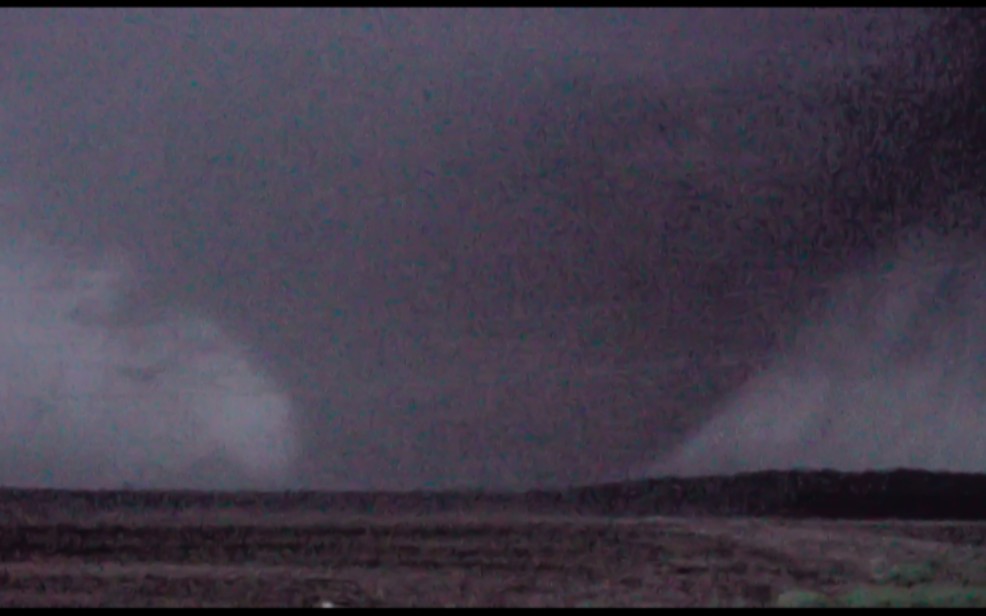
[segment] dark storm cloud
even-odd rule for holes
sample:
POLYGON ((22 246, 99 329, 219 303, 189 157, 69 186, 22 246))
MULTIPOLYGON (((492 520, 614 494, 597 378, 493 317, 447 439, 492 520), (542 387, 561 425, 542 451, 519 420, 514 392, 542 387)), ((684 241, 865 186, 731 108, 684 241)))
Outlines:
MULTIPOLYGON (((129 396, 147 396, 140 412, 116 411, 128 439, 181 409, 202 422, 218 406, 234 417, 247 381, 277 384, 269 403, 242 407, 255 436, 236 440, 234 423, 160 453, 162 457, 208 459, 206 443, 237 440, 224 455, 246 459, 250 450, 270 449, 281 467, 295 447, 269 444, 300 438, 293 471, 278 471, 279 481, 326 487, 404 487, 453 484, 512 485, 600 479, 664 450, 709 415, 694 409, 743 371, 736 359, 769 344, 753 326, 714 336, 701 316, 715 276, 674 261, 685 244, 697 263, 724 246, 739 251, 757 235, 729 235, 730 219, 712 220, 699 237, 687 226, 689 205, 705 196, 732 198, 744 173, 772 177, 776 187, 820 182, 831 151, 798 150, 788 137, 829 111, 809 104, 818 85, 842 82, 901 53, 902 43, 930 22, 924 13, 902 11, 714 10, 107 10, 5 10, 2 21, 4 236, 11 243, 37 242, 58 255, 87 255, 93 271, 128 273, 103 292, 120 296, 102 314, 103 329, 54 335, 56 316, 40 325, 28 307, 38 285, 23 278, 17 320, 50 333, 18 342, 40 354, 25 371, 52 364, 43 356, 58 337, 113 341, 98 365, 134 362, 162 346, 156 326, 181 323, 175 355, 196 369, 169 373, 151 390, 130 385, 129 396), (170 402, 184 388, 214 391, 190 376, 205 361, 192 330, 213 327, 220 355, 240 379, 185 406, 170 402), (770 128, 755 146, 744 141, 743 129, 763 125, 765 116, 790 128, 770 128), (713 354, 728 374, 707 383, 697 376, 713 354), (800 161, 777 173, 777 158, 800 161), (128 342, 123 330, 153 342, 128 342), (278 417, 292 412, 290 430, 278 417)), ((109 385, 85 382, 51 404, 69 408, 82 386, 88 406, 72 415, 85 426, 109 385)), ((90 437, 76 427, 82 450, 100 449, 110 436, 90 437)), ((767 287, 788 275, 782 267, 759 273, 767 287)), ((169 419, 158 433, 188 432, 184 419, 169 419)), ((54 459, 40 439, 34 446, 41 468, 54 459)), ((30 261, 37 277, 62 256, 30 261)))

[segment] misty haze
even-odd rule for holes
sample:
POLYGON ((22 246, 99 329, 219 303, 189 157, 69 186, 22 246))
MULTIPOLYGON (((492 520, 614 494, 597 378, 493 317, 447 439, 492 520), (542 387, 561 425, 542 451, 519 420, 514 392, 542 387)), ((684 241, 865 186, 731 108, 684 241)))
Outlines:
POLYGON ((696 474, 795 468, 986 470, 986 333, 986 244, 982 240, 982 121, 981 44, 973 36, 941 35, 947 14, 928 10, 119 9, 4 9, 0 14, 0 480, 4 486, 382 489, 556 486, 659 474, 696 474))

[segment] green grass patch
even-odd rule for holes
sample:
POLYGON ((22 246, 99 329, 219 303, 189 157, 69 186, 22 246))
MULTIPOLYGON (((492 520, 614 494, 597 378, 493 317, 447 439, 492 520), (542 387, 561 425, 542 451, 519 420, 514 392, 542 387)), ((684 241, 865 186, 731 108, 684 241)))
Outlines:
POLYGON ((875 566, 872 576, 873 581, 878 584, 884 584, 904 586, 911 586, 932 582, 941 566, 932 560, 918 563, 911 563, 889 566, 875 566))
POLYGON ((841 594, 833 596, 807 590, 792 590, 782 593, 775 602, 776 607, 986 607, 986 587, 978 587, 935 585, 930 584, 910 587, 894 586, 863 586, 841 594))
POLYGON ((793 608, 796 607, 806 608, 835 607, 835 600, 822 593, 796 589, 783 592, 777 599, 775 603, 777 607, 793 608))

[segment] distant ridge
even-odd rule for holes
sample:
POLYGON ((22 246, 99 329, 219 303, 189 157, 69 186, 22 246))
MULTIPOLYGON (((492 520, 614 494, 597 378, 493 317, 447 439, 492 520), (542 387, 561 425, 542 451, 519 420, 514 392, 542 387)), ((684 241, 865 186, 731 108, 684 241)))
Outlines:
POLYGON ((678 516, 749 516, 844 519, 986 520, 986 474, 897 469, 854 473, 823 470, 766 471, 723 476, 693 477, 665 477, 556 489, 531 490, 524 492, 486 492, 475 490, 387 492, 242 491, 237 492, 134 490, 91 491, 11 488, 0 489, 0 521, 26 515, 44 517, 46 509, 63 515, 122 510, 138 511, 202 509, 242 509, 260 514, 308 511, 330 513, 405 515, 485 512, 627 516, 673 515, 678 516))

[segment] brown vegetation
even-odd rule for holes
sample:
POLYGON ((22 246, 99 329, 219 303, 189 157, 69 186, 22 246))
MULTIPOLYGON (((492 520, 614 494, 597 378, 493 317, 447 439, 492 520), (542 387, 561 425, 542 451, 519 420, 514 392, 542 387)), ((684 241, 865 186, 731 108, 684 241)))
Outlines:
POLYGON ((24 502, 17 511, 8 508, 0 525, 0 606, 315 606, 326 601, 345 606, 764 606, 791 588, 833 593, 882 580, 893 567, 920 564, 921 583, 986 584, 986 528, 976 523, 859 522, 749 518, 619 518, 562 514, 534 515, 504 512, 357 516, 311 508, 271 514, 251 507, 202 507, 169 514, 110 507, 57 522, 61 512, 49 508, 50 520, 39 507, 30 512, 24 502))

